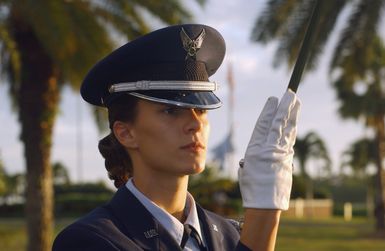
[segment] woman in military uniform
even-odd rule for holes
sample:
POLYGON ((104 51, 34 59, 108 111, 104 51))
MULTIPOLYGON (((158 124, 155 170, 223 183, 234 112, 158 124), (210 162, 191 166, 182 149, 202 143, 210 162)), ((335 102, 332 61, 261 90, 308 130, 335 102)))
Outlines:
POLYGON ((96 209, 63 230, 54 241, 53 250, 214 250, 273 250, 281 211, 287 209, 291 190, 293 147, 296 135, 296 125, 300 102, 293 92, 287 91, 279 102, 277 98, 269 98, 258 119, 239 172, 239 181, 245 210, 244 225, 241 232, 234 223, 200 207, 187 190, 189 176, 202 172, 205 166, 209 129, 208 110, 219 108, 222 104, 213 92, 218 86, 208 78, 219 68, 225 54, 225 44, 223 38, 215 29, 205 25, 189 24, 168 27, 155 31, 122 46, 96 64, 87 75, 81 87, 81 95, 89 103, 107 108, 111 133, 99 142, 99 149, 105 160, 106 169, 118 190, 109 203, 96 209))

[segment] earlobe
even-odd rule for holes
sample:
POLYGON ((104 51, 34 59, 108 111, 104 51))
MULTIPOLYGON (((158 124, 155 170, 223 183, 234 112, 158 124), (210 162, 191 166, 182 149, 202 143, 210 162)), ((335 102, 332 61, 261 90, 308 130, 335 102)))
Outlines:
POLYGON ((124 147, 129 148, 137 148, 137 144, 135 134, 130 124, 125 122, 119 121, 115 121, 113 125, 113 132, 116 138, 124 147))

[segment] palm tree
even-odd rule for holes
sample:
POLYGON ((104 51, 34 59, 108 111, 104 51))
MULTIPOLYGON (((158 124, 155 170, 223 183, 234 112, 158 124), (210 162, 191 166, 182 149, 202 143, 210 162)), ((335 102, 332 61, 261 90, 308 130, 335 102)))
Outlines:
POLYGON ((57 113, 60 96, 60 91, 63 85, 69 85, 75 89, 79 87, 80 81, 91 66, 115 47, 111 36, 115 34, 122 34, 129 40, 149 31, 149 20, 144 13, 152 15, 164 23, 171 24, 184 22, 191 17, 180 1, 173 0, 165 1, 152 1, 148 0, 136 1, 124 1, 57 0, 53 1, 33 0, 0 0, 0 29, 1 73, 6 76, 9 89, 14 105, 17 109, 21 130, 20 138, 24 145, 24 153, 26 161, 27 178, 26 201, 26 210, 28 241, 28 250, 36 250, 43 251, 50 250, 52 235, 52 170, 50 164, 50 151, 52 143, 52 131, 57 113))
POLYGON ((306 168, 307 164, 310 159, 317 159, 323 161, 324 165, 322 169, 326 171, 326 172, 330 172, 331 163, 327 149, 322 139, 314 132, 308 132, 303 138, 299 137, 297 139, 294 147, 295 153, 294 157, 298 160, 301 175, 305 182, 306 192, 306 199, 313 199, 313 189, 311 177, 308 173, 306 168))
POLYGON ((376 158, 378 149, 373 139, 366 138, 362 138, 354 142, 343 154, 344 160, 341 165, 341 168, 344 169, 349 168, 355 174, 360 177, 365 176, 366 170, 370 165, 376 165, 376 158))
MULTIPOLYGON (((378 148, 374 139, 367 138, 363 138, 354 142, 343 154, 343 161, 341 165, 341 170, 351 170, 354 176, 358 177, 359 179, 367 182, 366 190, 367 198, 367 209, 373 208, 373 194, 374 190, 373 181, 373 176, 368 174, 368 168, 371 166, 376 166, 376 162, 378 154, 378 148)), ((368 215, 372 216, 372 213, 368 211, 368 215)))
POLYGON ((376 227, 378 230, 385 231, 385 222, 384 218, 385 210, 385 174, 383 161, 385 157, 385 106, 385 93, 384 84, 382 80, 384 76, 385 64, 385 47, 382 40, 378 37, 374 37, 366 47, 362 48, 358 45, 356 46, 360 49, 347 51, 334 65, 340 71, 333 83, 338 95, 339 99, 344 101, 340 103, 339 111, 343 118, 355 118, 353 119, 364 121, 366 125, 374 131, 375 139, 373 143, 375 147, 371 152, 377 168, 375 183, 375 205, 376 227), (363 53, 365 57, 359 55, 363 53))
POLYGON ((52 165, 53 177, 53 182, 54 186, 61 185, 68 185, 71 183, 70 180, 69 174, 67 169, 61 162, 57 162, 52 165))
MULTIPOLYGON (((384 110, 384 88, 380 80, 383 73, 382 66, 384 62, 382 49, 383 43, 380 38, 378 28, 385 5, 385 1, 379 0, 366 0, 350 1, 346 0, 324 1, 319 0, 321 4, 320 13, 320 20, 316 29, 316 38, 311 51, 307 70, 313 69, 331 33, 336 26, 338 18, 348 6, 347 21, 335 47, 330 66, 330 72, 338 76, 333 81, 333 86, 336 90, 340 101, 340 107, 339 111, 343 118, 353 118, 364 122, 368 126, 374 129, 376 137, 378 152, 376 163, 377 167, 376 195, 376 230, 385 232, 385 212, 384 208, 385 194, 385 180, 382 162, 385 154, 384 110), (363 93, 356 92, 362 88, 363 93)), ((252 33, 252 39, 258 42, 266 43, 275 39, 280 40, 276 55, 276 64, 287 62, 289 66, 294 63, 308 22, 311 11, 316 0, 302 1, 295 1, 269 0, 265 9, 257 20, 252 33)))
POLYGON ((6 187, 7 179, 7 174, 1 158, 0 159, 0 197, 4 196, 7 190, 7 185, 6 187))

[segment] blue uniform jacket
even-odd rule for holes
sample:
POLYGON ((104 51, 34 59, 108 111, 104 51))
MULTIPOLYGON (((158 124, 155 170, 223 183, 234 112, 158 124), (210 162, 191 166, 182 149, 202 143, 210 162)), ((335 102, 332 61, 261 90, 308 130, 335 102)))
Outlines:
MULTIPOLYGON (((116 193, 109 203, 94 210, 87 215, 65 228, 56 238, 53 245, 53 251, 76 250, 82 251, 93 250, 101 250, 105 251, 120 250, 141 251, 145 250, 174 251, 181 250, 178 244, 168 232, 147 210, 127 188, 123 185, 116 193)), ((218 251, 247 250, 243 245, 237 246, 239 239, 239 233, 235 226, 227 220, 218 215, 203 209, 197 204, 198 216, 200 220, 207 245, 210 251, 218 251)))

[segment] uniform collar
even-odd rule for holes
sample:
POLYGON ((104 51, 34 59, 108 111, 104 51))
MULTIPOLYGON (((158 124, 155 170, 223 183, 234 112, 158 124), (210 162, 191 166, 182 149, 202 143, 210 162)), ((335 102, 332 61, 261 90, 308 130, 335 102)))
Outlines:
MULTIPOLYGON (((180 244, 182 240, 184 228, 182 223, 177 219, 166 211, 158 206, 137 189, 133 182, 131 178, 126 184, 127 189, 134 195, 151 214, 165 229, 167 229, 171 236, 175 238, 176 242, 180 244)), ((193 197, 190 193, 187 193, 186 204, 185 208, 186 220, 183 224, 188 224, 194 228, 197 232, 201 239, 204 240, 202 236, 201 228, 199 220, 196 206, 195 201, 193 197)))
MULTIPOLYGON (((143 205, 129 189, 125 186, 120 187, 111 200, 105 207, 110 213, 120 231, 129 238, 128 242, 134 241, 142 250, 154 250, 165 251, 172 250, 181 251, 180 244, 176 242, 175 238, 169 234, 168 229, 164 228, 143 205)), ((223 246, 224 238, 222 231, 220 227, 220 223, 214 215, 208 213, 197 204, 196 207, 203 232, 208 249, 209 250, 224 250, 223 246)))
POLYGON ((179 245, 169 233, 152 215, 134 195, 125 186, 121 186, 118 190, 110 202, 105 207, 110 211, 112 215, 117 221, 116 225, 120 225, 119 229, 135 243, 144 250, 157 250, 161 251, 172 250, 181 250, 179 245))

